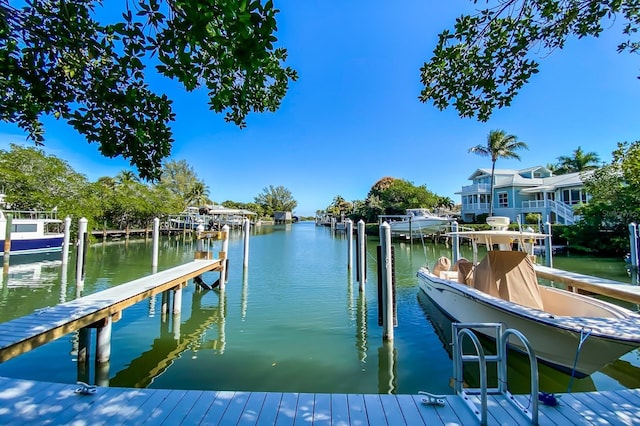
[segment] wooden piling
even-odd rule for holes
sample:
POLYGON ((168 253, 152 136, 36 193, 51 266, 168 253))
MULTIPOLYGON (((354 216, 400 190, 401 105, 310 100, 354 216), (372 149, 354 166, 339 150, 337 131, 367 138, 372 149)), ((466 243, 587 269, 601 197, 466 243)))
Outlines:
POLYGON ((71 219, 68 215, 64 221, 64 236, 62 250, 62 265, 64 265, 66 270, 66 265, 68 264, 69 250, 70 241, 71 223, 71 219))
POLYGON ((152 243, 153 247, 152 258, 152 267, 157 268, 158 264, 159 241, 159 218, 153 218, 153 226, 152 243))
POLYGON ((394 337, 393 322, 393 282, 391 248, 391 229, 389 223, 385 222, 380 226, 381 253, 382 255, 381 263, 382 271, 382 284, 381 288, 382 292, 383 322, 383 340, 388 341, 393 341, 394 337))
POLYGON ((359 290, 364 292, 364 288, 366 280, 366 266, 365 268, 366 253, 365 242, 366 244, 365 224, 363 220, 360 220, 357 225, 358 241, 358 266, 357 264, 358 272, 359 290))
POLYGON ((111 348, 112 319, 110 316, 109 316, 103 320, 97 328, 96 339, 96 364, 101 363, 107 362, 110 360, 111 348))
POLYGON ((634 269, 638 267, 638 260, 639 255, 638 250, 638 231, 636 223, 632 222, 629 226, 630 242, 630 257, 631 265, 634 269))
POLYGON ((8 268, 10 257, 11 240, 12 222, 13 216, 11 213, 7 213, 5 217, 6 217, 6 225, 4 245, 4 264, 8 273, 8 268))
POLYGON ((223 260, 221 269, 220 274, 220 290, 224 290, 226 282, 227 276, 227 257, 229 241, 229 229, 230 229, 228 225, 224 225, 222 229, 224 234, 224 238, 222 246, 222 250, 219 257, 223 260))
POLYGON ((79 297, 82 295, 84 282, 84 258, 85 236, 87 232, 87 219, 83 217, 84 218, 79 219, 78 232, 78 241, 76 259, 76 296, 79 297))
POLYGON ((243 267, 246 268, 248 267, 249 257, 249 244, 250 226, 250 221, 247 217, 246 219, 245 217, 243 226, 244 236, 244 246, 243 263, 243 267))
POLYGON ((545 233, 548 235, 545 238, 545 266, 552 268, 553 267, 552 256, 552 252, 553 248, 552 243, 552 231, 550 222, 545 222, 545 233))
POLYGON ((346 219, 346 229, 347 251, 347 267, 348 271, 352 271, 353 253, 353 223, 351 219, 346 219))
MULTIPOLYGON (((455 264, 460 258, 460 239, 458 235, 454 234, 452 238, 452 262, 455 264)), ((451 231, 454 233, 458 231, 458 223, 457 221, 453 221, 452 223, 451 221, 451 231)))

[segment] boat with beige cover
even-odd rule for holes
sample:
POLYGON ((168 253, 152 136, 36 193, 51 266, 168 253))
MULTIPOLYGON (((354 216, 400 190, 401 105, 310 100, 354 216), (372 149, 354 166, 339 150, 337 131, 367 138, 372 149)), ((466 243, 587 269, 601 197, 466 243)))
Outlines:
MULTIPOLYGON (((640 346, 640 314, 607 302, 561 289, 539 284, 533 265, 532 246, 534 241, 544 238, 544 234, 503 230, 467 231, 454 232, 446 235, 472 239, 474 251, 474 261, 461 259, 453 265, 446 257, 440 258, 432 270, 424 266, 417 273, 420 288, 443 312, 456 322, 493 323, 504 323, 507 328, 517 329, 527 337, 534 349, 538 360, 579 377, 589 375, 628 352, 640 346), (478 245, 487 245, 487 254, 481 262, 477 261, 478 245), (513 248, 528 249, 522 251, 513 248)), ((512 345, 517 350, 519 342, 514 341, 512 345)))

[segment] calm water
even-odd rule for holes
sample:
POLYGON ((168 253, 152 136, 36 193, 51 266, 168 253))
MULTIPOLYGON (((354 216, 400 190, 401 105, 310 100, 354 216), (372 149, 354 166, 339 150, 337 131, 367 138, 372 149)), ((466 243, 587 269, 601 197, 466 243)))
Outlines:
MULTIPOLYGON (((393 346, 382 342, 382 329, 377 324, 375 239, 368 240, 368 281, 363 294, 347 269, 347 240, 341 235, 333 236, 329 229, 302 222, 291 226, 265 227, 252 230, 249 269, 242 271, 242 233, 232 233, 229 247, 230 269, 226 291, 197 292, 192 283, 183 290, 182 315, 162 318, 156 310, 160 303, 160 296, 124 310, 122 319, 112 326, 112 360, 104 374, 111 386, 195 389, 310 392, 388 393, 415 393, 419 390, 451 394, 449 383, 452 371, 448 344, 451 323, 419 293, 415 273, 425 262, 433 264, 440 255, 451 255, 446 245, 395 243, 398 319, 393 346)), ((20 257, 13 257, 9 274, 4 278, 0 301, 0 323, 76 297, 74 258, 70 262, 67 274, 63 274, 58 255, 42 258, 38 264, 19 265, 20 257)), ((133 241, 92 245, 88 251, 84 294, 93 293, 151 273, 151 241, 133 241)), ((75 355, 75 334, 71 334, 0 365, 1 376, 74 383, 79 377, 75 355)), ((615 389, 640 387, 640 355, 635 351, 590 377, 574 381, 573 390, 615 389)), ((556 256, 554 266, 630 283, 622 261, 556 256)), ((195 242, 172 237, 161 240, 159 270, 192 260, 195 242)), ((510 386, 515 393, 528 391, 528 366, 517 355, 510 358, 510 386)), ((541 389, 550 392, 566 391, 570 377, 541 366, 541 389)), ((203 276, 208 284, 218 278, 218 272, 203 276)), ((95 382, 94 371, 88 381, 95 382)), ((219 242, 211 250, 220 250, 219 242)), ((473 375, 466 379, 473 384, 473 375)))

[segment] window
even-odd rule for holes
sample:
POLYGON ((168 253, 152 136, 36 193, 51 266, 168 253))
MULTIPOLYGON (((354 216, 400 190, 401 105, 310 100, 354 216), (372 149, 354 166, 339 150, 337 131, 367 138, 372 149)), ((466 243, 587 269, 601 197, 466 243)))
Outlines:
POLYGON ((505 192, 501 192, 499 193, 498 194, 498 201, 499 207, 508 207, 508 194, 505 192))
POLYGON ((37 225, 35 224, 19 224, 15 225, 16 224, 12 225, 12 232, 36 232, 37 230, 37 225))

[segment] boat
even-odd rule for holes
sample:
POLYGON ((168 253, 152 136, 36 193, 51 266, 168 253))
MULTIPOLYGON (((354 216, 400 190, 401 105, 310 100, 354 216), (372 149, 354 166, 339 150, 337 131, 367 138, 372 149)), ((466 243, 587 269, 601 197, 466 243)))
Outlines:
POLYGON ((56 209, 49 211, 21 211, 4 209, 8 207, 4 201, 4 195, 0 194, 0 254, 4 255, 5 242, 7 227, 7 215, 12 214, 10 238, 11 242, 10 249, 10 255, 41 253, 61 251, 64 238, 63 227, 63 222, 57 218, 57 214, 56 209))
POLYGON ((428 233, 439 232, 445 230, 447 226, 453 219, 448 217, 439 216, 430 212, 430 210, 426 208, 412 208, 406 210, 406 215, 400 220, 394 220, 389 222, 392 233, 428 233))
MULTIPOLYGON (((419 269, 417 274, 420 291, 425 293, 431 301, 455 322, 492 323, 503 323, 506 327, 518 330, 525 335, 533 347, 538 361, 578 377, 588 376, 632 350, 640 347, 640 314, 605 301, 561 289, 539 284, 534 267, 533 247, 535 242, 547 236, 539 233, 508 230, 501 224, 490 230, 449 232, 447 236, 472 239, 474 260, 459 259, 451 268, 451 262, 445 257, 441 257, 432 270, 426 266, 419 269), (482 244, 487 246, 487 253, 483 260, 478 263, 478 246, 482 244)), ((510 346, 522 352, 524 348, 514 341, 510 346)), ((478 329, 480 333, 486 330, 478 329)))

